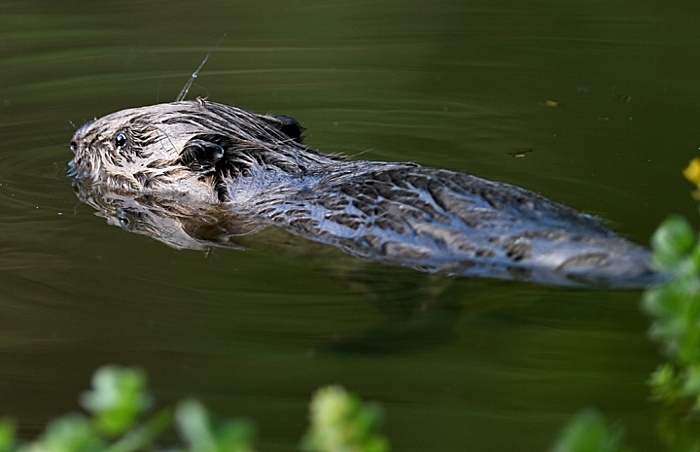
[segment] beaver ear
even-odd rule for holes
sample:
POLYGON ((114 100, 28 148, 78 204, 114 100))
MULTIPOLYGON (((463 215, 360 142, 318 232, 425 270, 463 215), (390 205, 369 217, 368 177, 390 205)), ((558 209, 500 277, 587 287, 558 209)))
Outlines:
POLYGON ((185 144, 179 158, 179 163, 195 170, 213 169, 217 164, 225 155, 225 149, 230 146, 230 138, 221 135, 205 134, 201 134, 193 137, 185 144))
POLYGON ((294 119, 287 116, 280 115, 278 116, 258 116, 269 125, 278 130, 291 139, 298 143, 302 143, 303 138, 302 134, 305 129, 294 119))

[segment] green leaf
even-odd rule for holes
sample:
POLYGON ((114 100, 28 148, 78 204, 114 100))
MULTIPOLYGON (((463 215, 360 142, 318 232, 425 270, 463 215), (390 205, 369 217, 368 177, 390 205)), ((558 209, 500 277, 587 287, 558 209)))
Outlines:
POLYGON ((552 449, 552 452, 615 452, 624 450, 622 447, 622 442, 623 432, 621 428, 609 428, 600 414, 594 410, 587 410, 576 415, 563 431, 552 449))
POLYGON ((37 442, 31 444, 25 450, 29 452, 92 452, 103 451, 105 447, 104 443, 94 430, 88 419, 79 414, 69 414, 53 421, 47 426, 46 430, 37 442))
POLYGON ((651 375, 649 382, 652 392, 652 398, 660 401, 666 404, 675 404, 681 397, 681 393, 683 384, 682 375, 679 375, 673 365, 666 363, 658 367, 651 375))
POLYGON ((255 435, 255 430, 252 423, 242 420, 230 420, 218 426, 213 426, 206 408, 200 402, 190 399, 179 403, 176 409, 176 420, 178 429, 183 439, 189 446, 189 450, 195 452, 250 452, 254 450, 253 444, 255 435))
POLYGON ((145 391, 146 379, 144 374, 140 370, 124 368, 116 366, 106 366, 97 370, 93 376, 93 390, 82 394, 81 403, 84 408, 95 415, 95 423, 98 429, 108 435, 118 435, 122 434, 131 428, 142 414, 150 407, 151 399, 145 391))
POLYGON ((678 284, 675 281, 660 287, 648 289, 644 294, 642 300, 642 307, 647 313, 658 321, 663 320, 677 316, 680 310, 681 303, 686 293, 685 288, 678 284))
POLYGON ((697 398, 700 393, 700 364, 696 364, 685 369, 685 378, 682 390, 683 395, 692 397, 697 398))
POLYGON ((337 451, 368 452, 383 452, 389 450, 389 442, 378 433, 382 418, 382 412, 378 405, 370 404, 363 404, 360 399, 338 386, 332 386, 319 389, 312 400, 310 408, 311 414, 311 426, 302 443, 304 450, 312 452, 333 452, 337 451))
POLYGON ((216 442, 211 427, 207 410, 199 401, 189 399, 179 403, 176 409, 176 424, 180 433, 184 440, 189 446, 189 450, 196 452, 216 452, 216 442))
POLYGON ((156 437, 172 426, 173 420, 172 410, 166 408, 155 415, 145 423, 125 433, 124 436, 110 446, 105 452, 133 452, 137 451, 148 450, 154 441, 156 437))
POLYGON ((254 450, 255 430, 254 424, 245 420, 231 420, 224 423, 215 430, 215 435, 217 446, 219 451, 234 452, 251 452, 254 450))
POLYGON ((652 243, 654 251, 653 260, 654 264, 662 270, 669 271, 673 271, 677 269, 681 262, 687 258, 693 248, 696 241, 696 235, 691 227, 685 219, 676 215, 672 215, 664 221, 652 237, 652 243))
POLYGON ((14 423, 8 419, 0 420, 0 452, 7 452, 12 451, 15 443, 16 429, 14 423))

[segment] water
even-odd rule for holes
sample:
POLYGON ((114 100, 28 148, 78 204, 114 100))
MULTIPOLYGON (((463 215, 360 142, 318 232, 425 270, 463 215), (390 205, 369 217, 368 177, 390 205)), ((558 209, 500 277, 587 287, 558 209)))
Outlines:
POLYGON ((501 282, 428 277, 405 269, 365 266, 334 251, 298 243, 278 249, 263 242, 245 251, 182 252, 107 224, 77 200, 65 172, 73 126, 118 109, 173 100, 197 65, 225 31, 229 35, 204 69, 190 93, 262 113, 286 114, 302 121, 310 147, 378 160, 407 160, 513 183, 609 220, 613 229, 643 244, 663 218, 674 212, 698 218, 680 170, 700 147, 698 74, 700 38, 698 6, 690 2, 521 2, 513 1, 427 2, 209 1, 195 2, 3 2, 0 13, 0 403, 30 437, 51 418, 77 408, 76 399, 96 367, 109 362, 140 366, 148 372, 155 397, 164 404, 192 394, 223 416, 247 416, 258 422, 261 450, 294 449, 306 423, 306 404, 314 388, 339 382, 366 399, 382 402, 388 416, 385 430, 396 450, 545 450, 573 413, 592 405, 626 426, 629 442, 639 450, 658 450, 656 407, 647 403, 646 379, 661 357, 644 335, 648 323, 638 308, 639 292, 585 292, 501 282))

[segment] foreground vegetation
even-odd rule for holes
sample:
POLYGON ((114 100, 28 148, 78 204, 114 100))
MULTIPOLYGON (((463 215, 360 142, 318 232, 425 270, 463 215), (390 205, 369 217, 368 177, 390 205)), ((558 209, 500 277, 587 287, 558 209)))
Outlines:
MULTIPOLYGON (((684 219, 673 215, 658 228, 652 239, 654 266, 669 275, 668 283, 647 290, 642 297, 642 309, 651 317, 650 337, 659 342, 667 361, 659 366, 651 375, 649 382, 653 399, 666 406, 659 423, 661 439, 671 451, 700 451, 700 352, 700 242, 696 233, 684 219)), ((600 414, 590 410, 578 414, 564 430, 552 450, 556 452, 573 451, 608 452, 632 450, 623 446, 623 430, 621 426, 608 427, 600 414)))
MULTIPOLYGON (((254 450, 255 428, 251 422, 240 419, 215 421, 203 405, 195 400, 183 400, 173 408, 154 409, 154 401, 146 390, 146 376, 141 370, 109 366, 99 369, 93 376, 92 389, 79 397, 86 414, 72 413, 50 422, 36 440, 25 443, 18 441, 14 424, 9 420, 0 421, 0 452, 126 452, 148 450, 211 452, 242 452, 254 450), (174 443, 173 436, 179 438, 179 444, 174 443)), ((670 276, 666 284, 647 290, 643 295, 642 308, 651 318, 650 337, 659 343, 666 359, 652 374, 649 381, 652 398, 666 407, 659 422, 661 439, 671 451, 700 451, 700 243, 698 235, 684 219, 675 216, 666 220, 653 236, 654 266, 670 276)), ((338 385, 321 388, 313 397, 310 406, 310 426, 299 444, 302 450, 312 452, 381 452, 389 450, 389 441, 379 433, 383 413, 378 405, 365 403, 338 385)), ((614 452, 632 450, 624 447, 624 428, 618 425, 610 426, 597 411, 587 410, 575 416, 551 448, 555 452, 614 452)), ((684 173, 689 180, 700 186, 700 159, 695 159, 684 173)), ((695 196, 700 200, 700 188, 695 196)))
MULTIPOLYGON (((660 271, 669 275, 668 283, 649 289, 642 296, 642 309, 652 319, 648 336, 659 343, 666 360, 651 375, 649 381, 652 399, 664 405, 659 425, 660 438, 670 451, 700 451, 700 241, 698 235, 685 219, 678 216, 671 216, 657 230, 652 238, 653 264, 660 271)), ((608 452, 632 450, 623 446, 623 429, 619 426, 611 427, 606 425, 601 415, 594 411, 585 411, 576 416, 564 430, 553 448, 554 452, 603 451, 608 452)), ((695 158, 684 172, 684 176, 698 187, 692 196, 700 202, 700 158, 695 158)))
MULTIPOLYGON (((246 452, 254 450, 255 427, 247 420, 235 419, 220 421, 213 420, 205 407, 196 400, 183 400, 174 407, 153 411, 153 399, 147 392, 145 375, 140 370, 111 366, 100 368, 93 376, 92 389, 81 396, 80 403, 89 415, 72 413, 52 421, 35 441, 23 444, 17 442, 14 425, 8 420, 0 421, 0 452, 126 452, 146 450, 213 452, 246 452), (157 441, 166 434, 171 434, 174 429, 182 443, 177 445, 168 444, 167 448, 157 441)), ((378 431, 382 416, 380 406, 363 402, 339 386, 321 388, 314 396, 310 406, 310 426, 300 445, 303 451, 353 451, 381 452, 389 450, 388 442, 378 431)))

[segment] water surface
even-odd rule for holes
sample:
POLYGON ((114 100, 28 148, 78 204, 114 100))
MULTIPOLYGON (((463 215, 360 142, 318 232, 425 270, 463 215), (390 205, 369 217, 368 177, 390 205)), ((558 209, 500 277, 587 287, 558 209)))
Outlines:
POLYGON ((52 417, 77 408, 76 398, 97 366, 107 363, 142 366, 149 374, 153 391, 163 404, 191 395, 202 399, 220 416, 249 416, 258 422, 261 450, 293 450, 306 424, 306 405, 313 389, 337 382, 386 408, 386 431, 396 450, 545 450, 574 412, 594 405, 610 420, 625 423, 630 443, 640 450, 658 450, 656 407, 647 403, 646 379, 661 357, 644 335, 648 323, 638 309, 639 292, 575 291, 503 282, 431 277, 409 270, 362 264, 335 251, 293 240, 286 246, 262 243, 247 250, 180 251, 109 225, 76 199, 65 172, 74 125, 119 109, 173 100, 202 58, 225 31, 229 35, 204 69, 190 94, 260 112, 294 116, 307 128, 306 143, 315 148, 378 160, 413 161, 513 183, 606 219, 615 230, 642 244, 661 221, 673 211, 698 218, 679 171, 700 147, 698 126, 700 28, 698 7, 692 2, 436 1, 341 2, 219 1, 73 2, 70 6, 48 1, 4 2, 0 10, 0 405, 30 437, 52 417))

